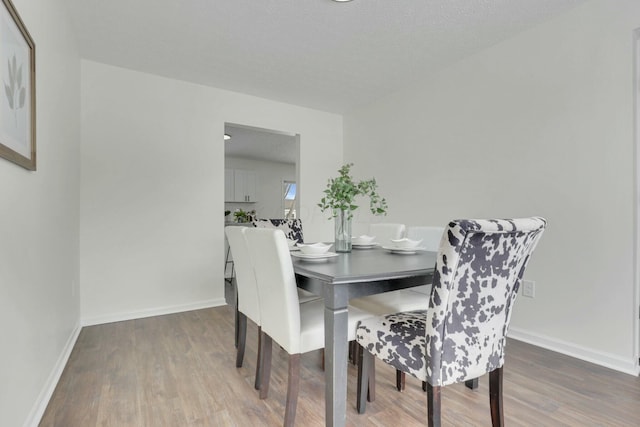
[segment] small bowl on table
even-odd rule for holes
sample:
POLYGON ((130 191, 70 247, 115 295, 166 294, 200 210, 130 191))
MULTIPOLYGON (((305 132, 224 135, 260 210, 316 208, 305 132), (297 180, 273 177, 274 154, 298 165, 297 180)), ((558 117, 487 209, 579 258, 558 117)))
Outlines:
POLYGON ((422 241, 422 239, 418 240, 414 240, 407 238, 403 238, 401 239, 391 239, 391 245, 393 248, 402 249, 413 249, 418 248, 419 245, 422 241))
POLYGON ((302 253, 308 255, 317 255, 324 254, 328 252, 332 245, 319 242, 318 243, 308 244, 299 244, 297 245, 302 253))
POLYGON ((352 244, 355 245, 359 245, 363 246, 368 245, 374 245, 376 236, 360 235, 362 236, 353 236, 352 239, 352 244))

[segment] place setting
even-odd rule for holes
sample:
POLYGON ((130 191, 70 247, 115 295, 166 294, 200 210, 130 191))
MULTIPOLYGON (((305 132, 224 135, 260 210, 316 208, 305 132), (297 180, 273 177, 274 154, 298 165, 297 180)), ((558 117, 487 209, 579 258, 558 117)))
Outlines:
POLYGON ((375 248, 380 245, 375 241, 376 236, 360 235, 362 236, 352 236, 352 248, 357 249, 371 249, 375 248))
POLYGON ((382 246, 382 248, 391 252, 395 254, 408 255, 415 254, 419 251, 423 251, 427 249, 419 245, 422 243, 422 239, 418 240, 415 240, 407 238, 402 238, 400 239, 391 239, 389 245, 382 246))
POLYGON ((309 262, 322 262, 334 257, 336 257, 340 254, 328 250, 332 247, 332 244, 328 244, 320 242, 316 242, 318 243, 306 244, 299 243, 295 246, 299 249, 295 252, 291 251, 291 256, 309 262))

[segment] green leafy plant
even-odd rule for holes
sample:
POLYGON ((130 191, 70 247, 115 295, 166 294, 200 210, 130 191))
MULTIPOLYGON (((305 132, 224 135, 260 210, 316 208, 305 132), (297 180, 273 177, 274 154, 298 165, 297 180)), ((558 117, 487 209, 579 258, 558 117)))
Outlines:
POLYGON ((249 212, 245 212, 245 211, 241 209, 237 209, 233 214, 234 219, 235 217, 236 222, 248 222, 249 220, 249 212))
POLYGON ((247 212, 241 209, 237 209, 234 213, 234 217, 236 222, 240 223, 244 223, 252 221, 254 214, 255 216, 255 211, 247 212))
POLYGON ((369 197, 370 205, 369 203, 370 211, 375 215, 386 215, 387 204, 385 199, 380 196, 377 192, 378 187, 375 178, 369 180, 355 181, 351 175, 351 168, 354 163, 349 163, 342 166, 339 170, 339 176, 328 180, 327 188, 324 191, 325 195, 318 205, 323 212, 328 209, 332 209, 332 218, 337 215, 336 210, 349 211, 349 218, 353 217, 351 213, 359 207, 355 202, 357 196, 362 196, 369 197))

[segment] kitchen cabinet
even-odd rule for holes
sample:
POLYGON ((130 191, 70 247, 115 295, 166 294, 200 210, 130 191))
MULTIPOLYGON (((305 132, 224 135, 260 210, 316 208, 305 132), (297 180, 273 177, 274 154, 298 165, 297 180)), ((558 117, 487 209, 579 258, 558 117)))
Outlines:
POLYGON ((230 202, 256 202, 256 175, 255 171, 235 169, 225 169, 225 201, 230 202))

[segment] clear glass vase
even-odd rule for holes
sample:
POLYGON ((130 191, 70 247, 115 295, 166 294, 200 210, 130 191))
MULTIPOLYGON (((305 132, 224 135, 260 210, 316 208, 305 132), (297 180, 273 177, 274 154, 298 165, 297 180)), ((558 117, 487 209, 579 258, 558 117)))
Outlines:
POLYGON ((352 248, 352 239, 351 232, 352 221, 350 211, 346 210, 337 209, 334 211, 335 231, 335 237, 334 248, 336 252, 351 252, 352 248))

